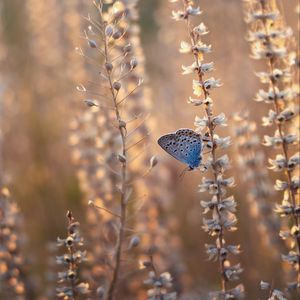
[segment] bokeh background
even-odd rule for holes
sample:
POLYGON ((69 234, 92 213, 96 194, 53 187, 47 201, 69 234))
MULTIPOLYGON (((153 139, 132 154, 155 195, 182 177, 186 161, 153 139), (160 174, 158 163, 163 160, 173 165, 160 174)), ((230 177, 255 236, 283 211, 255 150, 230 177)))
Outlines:
MULTIPOLYGON (((32 275, 37 291, 32 299, 41 297, 47 281, 47 260, 49 243, 65 233, 65 213, 69 208, 81 223, 85 225, 85 209, 84 196, 79 186, 69 144, 70 124, 76 113, 87 108, 75 88, 88 73, 93 74, 93 70, 73 49, 83 44, 82 31, 87 25, 83 18, 92 8, 89 0, 47 0, 0 0, 0 121, 1 125, 0 148, 0 176, 2 185, 8 185, 14 198, 19 205, 24 218, 23 229, 27 236, 23 251, 30 262, 26 269, 32 275)), ((167 197, 170 204, 167 217, 172 219, 172 233, 180 246, 180 258, 184 267, 183 292, 205 292, 217 286, 216 275, 217 265, 207 261, 204 246, 210 240, 202 230, 202 219, 197 186, 201 179, 201 173, 187 173, 183 179, 178 178, 183 166, 167 155, 157 146, 156 141, 160 135, 184 127, 193 128, 194 117, 202 112, 185 103, 191 94, 191 77, 181 76, 181 65, 189 65, 188 58, 178 53, 179 44, 186 34, 185 28, 171 19, 172 4, 165 0, 140 0, 139 8, 142 45, 145 54, 147 85, 151 93, 153 129, 148 147, 171 172, 171 193, 162 197, 167 197)), ((204 13, 201 17, 210 30, 209 39, 214 51, 207 58, 215 63, 214 77, 222 79, 223 87, 214 92, 213 97, 216 103, 216 113, 223 112, 228 116, 236 112, 249 110, 251 119, 257 121, 259 134, 263 134, 265 129, 260 128, 260 120, 267 110, 252 100, 260 85, 253 71, 265 68, 249 58, 249 45, 245 39, 247 27, 244 21, 243 2, 236 0, 202 0, 200 4, 204 13)), ((236 177, 237 183, 235 194, 238 204, 238 231, 229 237, 230 241, 242 244, 241 263, 245 271, 241 277, 248 294, 246 299, 257 299, 259 294, 258 284, 261 279, 274 280, 281 287, 283 279, 280 275, 282 266, 277 256, 272 254, 272 246, 266 246, 262 241, 256 222, 250 215, 251 206, 247 203, 239 170, 236 166, 231 172, 236 177)), ((295 9, 297 0, 280 1, 288 23, 294 30, 297 36, 298 16, 295 9)), ((237 160, 237 154, 232 145, 230 156, 234 166, 237 160)), ((230 125, 223 134, 230 132, 230 125)), ((161 172, 159 164, 155 172, 161 172)))

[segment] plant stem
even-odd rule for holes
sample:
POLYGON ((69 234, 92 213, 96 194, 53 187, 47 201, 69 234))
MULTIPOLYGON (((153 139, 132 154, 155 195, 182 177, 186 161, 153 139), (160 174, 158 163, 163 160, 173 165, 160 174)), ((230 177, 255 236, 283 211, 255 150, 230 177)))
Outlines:
MULTIPOLYGON (((210 141, 212 145, 211 153, 212 155, 212 167, 214 179, 214 183, 216 184, 217 188, 217 193, 216 195, 218 204, 222 201, 220 191, 221 190, 217 179, 219 172, 216 166, 216 146, 214 138, 214 126, 212 122, 212 118, 213 114, 212 110, 207 103, 205 105, 205 111, 208 121, 208 126, 210 138, 210 141)), ((218 256, 219 266, 221 277, 221 284, 222 292, 226 293, 227 289, 227 281, 225 273, 225 260, 221 257, 220 252, 224 245, 223 240, 223 236, 224 232, 222 224, 220 223, 221 228, 219 234, 218 233, 219 251, 218 256)), ((193 51, 194 60, 197 66, 198 70, 197 75, 198 73, 198 79, 201 85, 205 100, 209 98, 209 92, 204 88, 204 84, 203 74, 201 71, 201 64, 199 60, 197 51, 193 51)), ((187 24, 189 36, 193 47, 197 44, 190 24, 189 18, 187 15, 187 24)), ((220 222, 221 222, 221 214, 219 210, 218 206, 214 206, 216 211, 220 222)), ((183 0, 184 8, 187 9, 187 1, 183 0)))
MULTIPOLYGON (((295 191, 292 186, 292 171, 286 167, 285 172, 288 183, 289 189, 288 187, 289 197, 292 201, 294 210, 297 204, 296 198, 295 191)), ((277 121, 276 124, 279 135, 282 141, 281 145, 282 149, 282 153, 286 162, 288 162, 289 158, 288 153, 288 146, 284 140, 284 135, 282 126, 281 122, 277 121)), ((280 107, 279 100, 276 93, 277 86, 276 82, 273 77, 270 81, 270 85, 274 95, 274 99, 273 106, 277 116, 280 114, 280 107)), ((298 268, 297 283, 300 284, 300 235, 296 239, 297 246, 298 262, 298 268)), ((271 43, 269 35, 268 27, 265 19, 262 20, 263 24, 266 35, 265 40, 266 44, 270 47, 271 43)), ((268 60, 269 68, 272 75, 275 68, 274 62, 275 64, 274 58, 270 57, 268 60)), ((299 221, 300 215, 297 216, 293 210, 293 225, 299 227, 299 221)), ((266 5, 264 0, 261 0, 260 3, 262 8, 262 12, 266 14, 266 5)))
MULTIPOLYGON (((120 226, 115 251, 115 265, 107 296, 107 300, 114 300, 119 277, 122 255, 124 237, 125 233, 126 215, 127 211, 126 198, 127 186, 126 188, 127 174, 127 166, 126 157, 127 153, 126 148, 126 128, 122 125, 122 121, 117 100, 117 93, 114 88, 111 73, 110 71, 107 71, 107 76, 114 107, 115 113, 116 118, 118 123, 118 128, 122 143, 122 156, 126 159, 120 163, 122 164, 121 171, 121 184, 120 195, 121 193, 120 202, 121 213, 120 216, 120 226)), ((104 35, 104 46, 105 62, 106 64, 111 63, 109 59, 108 47, 108 43, 106 35, 104 35)))

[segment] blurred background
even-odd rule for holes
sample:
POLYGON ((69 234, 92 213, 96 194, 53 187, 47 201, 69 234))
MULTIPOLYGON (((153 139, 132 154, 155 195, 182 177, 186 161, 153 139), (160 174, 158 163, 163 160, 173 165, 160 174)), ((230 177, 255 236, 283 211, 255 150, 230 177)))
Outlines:
MULTIPOLYGON (((76 54, 74 48, 85 43, 81 38, 83 30, 87 25, 83 18, 92 8, 89 0, 44 0, 1 0, 0 5, 0 168, 1 184, 9 187, 13 198, 17 201, 24 218, 22 230, 26 233, 27 238, 24 244, 24 252, 30 263, 26 270, 34 279, 34 285, 38 287, 32 299, 41 299, 46 282, 48 244, 66 233, 65 213, 69 208, 84 227, 86 203, 76 176, 77 169, 72 161, 71 148, 69 144, 70 124, 76 113, 86 108, 75 87, 92 71, 83 58, 76 54)), ((141 36, 146 65, 146 83, 150 90, 152 105, 151 119, 153 126, 148 147, 171 173, 170 180, 171 193, 165 196, 169 202, 168 217, 172 217, 172 233, 180 247, 180 259, 184 265, 182 293, 202 293, 217 288, 216 275, 217 265, 207 261, 204 245, 209 239, 202 229, 202 215, 200 205, 200 194, 196 192, 202 176, 198 173, 187 173, 181 181, 179 175, 183 166, 163 152, 157 145, 156 141, 161 135, 183 127, 194 128, 194 117, 202 111, 187 104, 188 97, 192 94, 191 77, 181 75, 181 66, 190 64, 189 58, 178 53, 179 43, 186 35, 185 27, 171 19, 172 4, 162 0, 140 0, 139 5, 141 36)), ((261 118, 269 108, 262 109, 263 104, 257 104, 253 99, 260 85, 253 71, 264 70, 265 66, 249 58, 249 45, 245 39, 247 27, 244 21, 243 2, 236 0, 202 0, 200 4, 204 14, 200 17, 210 30, 208 41, 213 45, 213 51, 206 59, 215 62, 214 77, 222 79, 223 87, 213 93, 216 114, 223 112, 229 117, 235 112, 249 110, 251 119, 257 121, 258 132, 261 136, 265 131, 260 125, 261 118)), ((281 261, 273 253, 273 247, 260 242, 260 232, 250 212, 251 208, 246 200, 240 170, 236 167, 230 170, 238 182, 234 192, 238 205, 238 231, 228 237, 231 242, 241 244, 242 252, 240 260, 244 271, 242 279, 248 293, 246 299, 257 299, 259 295, 259 281, 263 279, 276 282, 278 286, 282 285, 281 261)), ((293 28, 297 36, 298 16, 295 9, 297 0, 280 1, 288 24, 293 28)), ((237 154, 232 146, 230 156, 232 163, 236 166, 237 154)), ((219 133, 223 135, 230 134, 230 126, 219 133)), ((274 194, 272 201, 279 199, 279 195, 274 194)), ((159 164, 155 172, 161 172, 159 164)))

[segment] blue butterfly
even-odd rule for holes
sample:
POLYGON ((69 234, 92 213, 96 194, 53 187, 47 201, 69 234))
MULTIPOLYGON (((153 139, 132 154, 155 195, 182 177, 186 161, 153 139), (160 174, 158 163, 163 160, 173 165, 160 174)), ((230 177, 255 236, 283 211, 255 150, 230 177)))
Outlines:
POLYGON ((158 144, 168 153, 178 160, 188 165, 189 169, 192 170, 200 165, 202 158, 202 139, 201 135, 190 129, 178 129, 175 133, 171 133, 163 136, 158 139, 158 144))

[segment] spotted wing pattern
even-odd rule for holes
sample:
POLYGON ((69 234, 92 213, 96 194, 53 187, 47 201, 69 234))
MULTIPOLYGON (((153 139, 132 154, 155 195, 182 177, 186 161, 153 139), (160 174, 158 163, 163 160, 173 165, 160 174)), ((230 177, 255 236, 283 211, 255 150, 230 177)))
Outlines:
POLYGON ((192 168, 198 167, 201 161, 202 142, 201 135, 197 133, 190 129, 180 129, 174 133, 168 134, 163 136, 158 140, 158 144, 168 153, 178 160, 186 164, 192 168))

